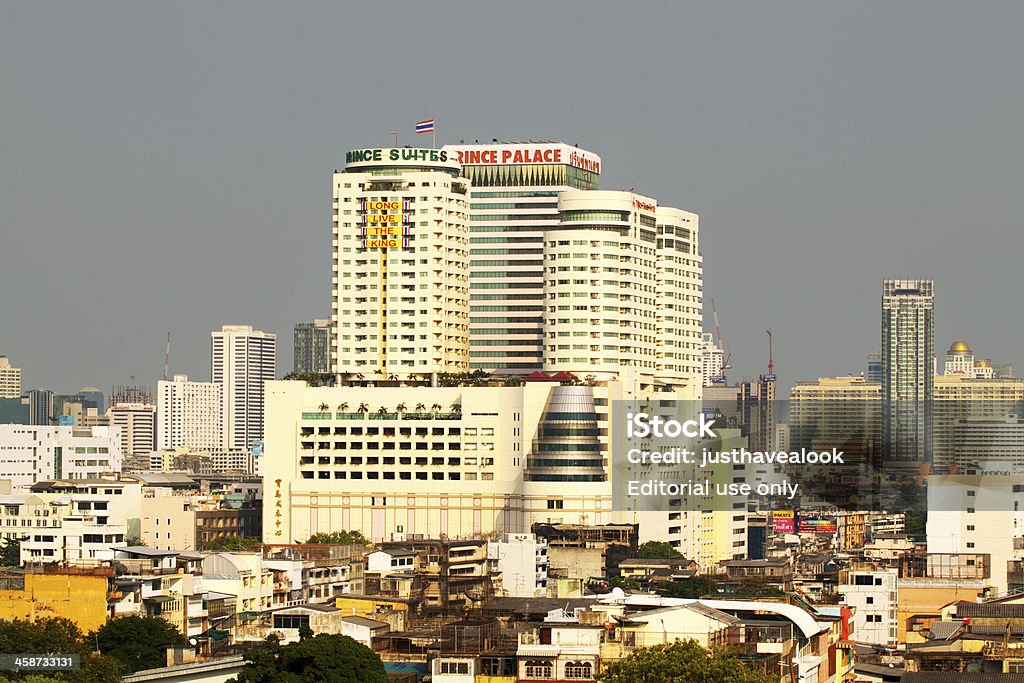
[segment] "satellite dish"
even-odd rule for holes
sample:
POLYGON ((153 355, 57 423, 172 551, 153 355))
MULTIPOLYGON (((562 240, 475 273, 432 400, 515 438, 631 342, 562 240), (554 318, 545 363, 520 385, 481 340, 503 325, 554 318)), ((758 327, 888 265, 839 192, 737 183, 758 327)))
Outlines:
POLYGON ((614 587, 611 592, 611 597, 615 599, 622 599, 626 596, 624 590, 620 587, 614 587))

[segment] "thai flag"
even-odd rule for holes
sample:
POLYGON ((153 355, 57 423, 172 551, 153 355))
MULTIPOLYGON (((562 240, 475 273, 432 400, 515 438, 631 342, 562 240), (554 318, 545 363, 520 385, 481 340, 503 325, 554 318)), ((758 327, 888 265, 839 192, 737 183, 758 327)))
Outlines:
POLYGON ((434 126, 435 122, 433 118, 428 120, 420 121, 415 124, 415 131, 417 134, 421 133, 425 133, 434 132, 434 126))

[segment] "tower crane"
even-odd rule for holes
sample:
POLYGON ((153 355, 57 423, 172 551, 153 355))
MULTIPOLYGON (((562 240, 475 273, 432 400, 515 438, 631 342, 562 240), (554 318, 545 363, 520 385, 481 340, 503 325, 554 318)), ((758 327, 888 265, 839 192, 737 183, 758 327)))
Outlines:
POLYGON ((711 299, 711 304, 713 313, 713 317, 716 333, 717 343, 723 350, 723 366, 722 364, 723 375, 725 370, 731 369, 731 352, 726 351, 721 335, 718 313, 717 312, 717 308, 713 299, 711 299))

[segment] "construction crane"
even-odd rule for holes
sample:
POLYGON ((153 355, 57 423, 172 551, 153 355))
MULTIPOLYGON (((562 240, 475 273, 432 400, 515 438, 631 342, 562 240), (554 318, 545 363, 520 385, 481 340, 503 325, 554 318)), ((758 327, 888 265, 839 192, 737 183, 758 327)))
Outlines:
POLYGON ((714 300, 711 298, 711 303, 713 314, 713 318, 717 337, 716 341, 719 347, 721 347, 723 351, 723 363, 722 368, 723 372, 732 367, 730 363, 731 359, 731 352, 726 352, 721 336, 719 320, 716 306, 714 300))
POLYGON ((773 333, 771 329, 767 329, 766 334, 768 335, 769 347, 768 372, 768 377, 774 378, 773 351, 773 333))

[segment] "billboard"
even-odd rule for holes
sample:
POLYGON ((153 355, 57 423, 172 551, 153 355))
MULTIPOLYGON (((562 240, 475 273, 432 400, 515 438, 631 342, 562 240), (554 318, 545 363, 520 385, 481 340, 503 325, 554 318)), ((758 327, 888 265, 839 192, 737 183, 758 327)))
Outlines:
POLYGON ((800 533, 812 533, 833 534, 837 532, 837 525, 835 519, 815 517, 809 517, 807 518, 800 518, 799 523, 799 529, 800 533))
POLYGON ((795 517, 794 511, 790 510, 780 510, 773 512, 772 516, 773 528, 773 532, 779 534, 791 534, 796 532, 795 517))

